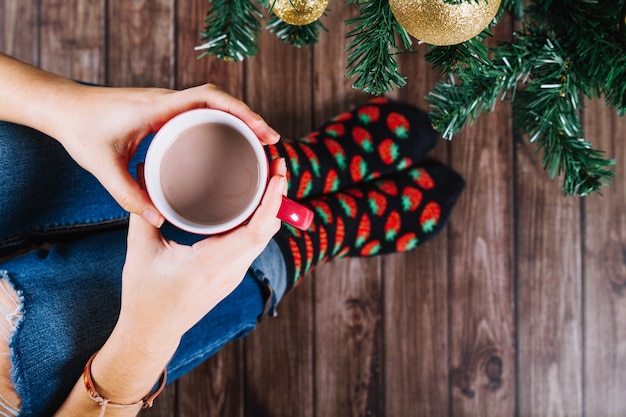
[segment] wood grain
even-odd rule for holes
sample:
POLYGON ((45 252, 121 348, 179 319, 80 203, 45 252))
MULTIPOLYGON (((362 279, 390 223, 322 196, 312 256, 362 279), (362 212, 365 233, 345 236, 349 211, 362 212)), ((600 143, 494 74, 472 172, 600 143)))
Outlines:
POLYGON ((0 3, 0 51, 21 60, 34 65, 39 65, 39 36, 40 30, 38 18, 38 2, 35 0, 5 0, 0 3))
POLYGON ((243 75, 244 63, 226 62, 211 56, 198 59, 199 53, 193 49, 199 44, 199 34, 204 28, 204 20, 210 4, 205 1, 178 1, 176 9, 176 80, 175 85, 178 90, 207 83, 214 83, 220 88, 239 98, 243 98, 244 82, 243 75))
MULTIPOLYGON (((271 416, 309 417, 313 415, 313 354, 314 338, 313 325, 312 282, 308 276, 303 283, 288 295, 278 308, 278 317, 263 322, 256 331, 246 339, 246 415, 258 417, 271 416)), ((264 30, 259 40, 260 54, 247 62, 245 66, 245 99, 253 109, 258 112, 279 132, 288 138, 307 134, 311 128, 312 78, 310 49, 294 49, 276 39, 274 35, 264 30)))
MULTIPOLYGON (((466 179, 468 185, 455 210, 456 221, 449 225, 453 238, 450 243, 452 266, 452 278, 450 291, 451 319, 450 335, 451 353, 450 383, 452 387, 451 409, 454 416, 493 416, 502 417, 514 415, 516 386, 513 255, 514 251, 513 194, 513 153, 509 106, 501 105, 489 114, 483 114, 476 124, 453 139, 451 163, 466 179)), ((495 36, 507 36, 510 32, 504 23, 498 26, 495 36)))
MULTIPOLYGON (((382 415, 384 410, 382 310, 380 259, 354 259, 335 262, 318 269, 315 273, 315 382, 315 414, 322 416, 353 416, 382 415)), ((335 116, 365 102, 370 97, 351 88, 352 81, 344 77, 347 55, 343 46, 348 29, 343 22, 359 13, 353 4, 337 3, 323 20, 324 25, 333 30, 321 33, 320 41, 314 48, 314 117, 316 127, 335 116)))
POLYGON ((626 365, 626 215, 626 152, 623 142, 626 135, 626 120, 617 117, 614 110, 603 106, 601 102, 595 101, 588 104, 584 117, 584 123, 587 139, 593 142, 594 148, 605 150, 607 158, 615 158, 617 162, 613 184, 603 191, 604 196, 589 196, 585 202, 585 261, 584 265, 585 329, 585 415, 590 416, 601 416, 614 417, 626 415, 626 376, 624 372, 626 365))
MULTIPOLYGON (((621 142, 626 133, 626 122, 594 100, 585 111, 584 124, 589 140, 618 160, 615 181, 602 197, 562 198, 558 181, 547 180, 532 146, 514 140, 507 103, 502 103, 450 143, 440 142, 431 156, 453 166, 467 179, 467 188, 453 212, 446 231, 414 252, 364 260, 348 260, 321 267, 311 274, 279 305, 279 317, 264 322, 245 341, 232 344, 194 371, 169 386, 146 415, 151 417, 196 416, 312 417, 317 416, 529 416, 626 416, 626 318, 626 271, 624 257, 626 242, 626 152, 621 142)), ((195 47, 207 4, 197 0, 5 0, 0 3, 0 51, 70 77, 115 85, 185 87, 211 82, 246 101, 287 137, 304 135, 331 116, 364 102, 368 96, 350 88, 351 80, 345 79, 345 28, 342 20, 357 14, 353 5, 333 4, 317 47, 299 50, 283 44, 263 29, 258 56, 238 65, 211 59, 196 60, 195 47)), ((426 109, 424 98, 438 77, 423 59, 426 46, 419 46, 417 54, 400 57, 400 68, 410 84, 388 95, 426 109)), ((496 37, 507 37, 512 30, 506 23, 498 26, 496 37)))
POLYGON ((561 182, 557 179, 551 181, 543 168, 535 146, 527 143, 520 138, 516 143, 517 169, 516 181, 517 231, 517 304, 519 351, 520 372, 519 377, 519 413, 525 416, 583 416, 583 339, 582 267, 581 240, 581 199, 576 197, 564 198, 561 193, 561 182))
POLYGON ((175 51, 174 33, 175 23, 174 0, 108 0, 108 37, 107 84, 113 86, 125 86, 142 87, 147 86, 173 88, 176 76, 174 71, 175 51))
MULTIPOLYGON (((385 395, 386 415, 421 416, 445 416, 449 414, 449 337, 448 332, 450 317, 448 297, 450 269, 449 265, 448 234, 448 228, 435 239, 408 253, 385 257, 383 275, 385 315, 385 395)), ((400 72, 407 77, 408 85, 394 93, 392 97, 425 111, 429 110, 425 97, 439 77, 424 59, 427 45, 414 46, 415 54, 399 56, 400 72)), ((448 163, 450 150, 455 144, 440 139, 435 148, 427 157, 448 163)), ((451 216, 450 222, 456 222, 457 208, 451 216)))
POLYGON ((105 28, 106 12, 104 0, 93 1, 89 0, 41 0, 41 55, 40 66, 48 71, 76 80, 100 84, 105 83, 105 71, 106 37, 105 28))

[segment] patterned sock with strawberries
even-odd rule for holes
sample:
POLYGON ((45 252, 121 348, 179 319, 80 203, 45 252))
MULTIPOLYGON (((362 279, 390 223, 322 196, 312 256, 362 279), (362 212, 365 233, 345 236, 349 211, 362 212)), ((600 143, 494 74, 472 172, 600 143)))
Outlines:
POLYGON ((314 132, 305 137, 294 140, 283 139, 276 145, 265 147, 269 158, 284 157, 287 162, 289 185, 288 196, 295 199, 301 199, 311 196, 329 193, 365 181, 377 178, 415 165, 435 145, 439 135, 432 127, 426 113, 411 107, 379 97, 352 111, 340 114, 314 132))
POLYGON ((316 216, 309 230, 303 232, 285 224, 274 238, 279 245, 285 258, 288 272, 288 288, 294 286, 314 267, 327 261, 344 257, 358 257, 379 255, 409 250, 435 236, 444 225, 456 201, 465 186, 461 176, 446 166, 436 163, 426 163, 421 165, 365 183, 346 188, 334 193, 313 197, 302 202, 314 209, 316 216))

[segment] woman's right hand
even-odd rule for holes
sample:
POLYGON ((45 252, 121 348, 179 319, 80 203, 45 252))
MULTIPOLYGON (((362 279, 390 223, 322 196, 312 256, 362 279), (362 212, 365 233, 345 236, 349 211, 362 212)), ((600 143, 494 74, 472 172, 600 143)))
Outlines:
POLYGON ((276 218, 286 186, 286 168, 284 159, 272 161, 271 170, 273 174, 261 203, 248 223, 224 234, 208 238, 190 246, 182 245, 166 240, 158 229, 139 216, 133 214, 130 219, 126 260, 122 277, 122 298, 120 316, 113 332, 94 360, 92 366, 93 377, 100 390, 100 394, 114 402, 124 404, 136 402, 148 392, 177 349, 181 337, 239 285, 252 262, 264 249, 280 227, 280 220, 276 218))

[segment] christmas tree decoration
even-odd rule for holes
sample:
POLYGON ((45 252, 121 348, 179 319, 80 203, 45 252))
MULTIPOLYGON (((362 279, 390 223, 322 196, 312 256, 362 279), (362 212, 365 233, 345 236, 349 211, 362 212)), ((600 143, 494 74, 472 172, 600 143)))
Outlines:
POLYGON ((346 25, 356 25, 356 28, 347 33, 347 38, 352 38, 347 46, 348 55, 346 78, 356 77, 352 87, 377 96, 389 90, 392 86, 403 87, 406 83, 406 79, 398 70, 397 54, 406 50, 410 50, 412 43, 407 33, 395 19, 387 0, 360 0, 360 17, 346 21, 346 25), (396 42, 396 34, 400 39, 403 46, 398 46, 396 42))
POLYGON ((320 30, 328 31, 326 29, 319 19, 305 25, 290 25, 271 13, 270 20, 266 26, 266 27, 270 32, 275 34, 280 40, 295 47, 304 47, 313 45, 318 42, 320 30))
POLYGON ((260 24, 258 20, 262 15, 251 0, 212 0, 213 6, 209 11, 205 19, 205 31, 201 33, 201 41, 206 42, 194 49, 203 51, 199 58, 208 55, 213 55, 220 59, 228 61, 239 61, 253 56, 259 51, 256 43, 260 30, 260 24))
MULTIPOLYGON (((381 95, 407 84, 407 78, 401 73, 397 58, 400 53, 415 53, 411 36, 430 45, 424 59, 438 69, 442 77, 427 97, 432 125, 447 139, 451 139, 480 116, 502 102, 511 103, 515 128, 543 152, 543 163, 550 177, 563 176, 563 194, 583 196, 597 191, 611 182, 613 160, 606 158, 585 136, 580 117, 586 99, 601 99, 621 116, 626 115, 626 0, 607 0, 601 3, 594 0, 346 0, 358 10, 358 17, 344 21, 350 29, 346 36, 346 76, 353 79, 353 87, 373 95, 381 95), (507 17, 517 20, 518 29, 509 40, 488 43, 492 28, 507 17)), ((258 51, 257 40, 263 15, 252 0, 208 0, 213 5, 206 18, 206 30, 202 34, 202 56, 210 54, 223 59, 238 61, 254 55, 258 51)), ((271 18, 266 27, 284 41, 296 46, 315 45, 323 26, 318 18, 328 11, 325 3, 309 0, 283 0, 298 17, 311 16, 302 6, 312 1, 318 17, 308 24, 303 20, 284 21, 273 15, 279 9, 268 0, 255 1, 271 18)), ((404 156, 387 156, 398 164, 404 163, 404 156)), ((329 176, 328 186, 332 187, 334 180, 329 176)))
POLYGON ((499 9, 500 0, 461 1, 455 4, 447 3, 441 0, 388 0, 394 16, 398 22, 407 32, 420 41, 434 45, 454 45, 467 41, 482 32, 492 21, 499 9))
POLYGON ((276 0, 272 3, 271 10, 278 18, 291 25, 298 26, 307 25, 319 19, 324 13, 328 5, 328 0, 276 0))

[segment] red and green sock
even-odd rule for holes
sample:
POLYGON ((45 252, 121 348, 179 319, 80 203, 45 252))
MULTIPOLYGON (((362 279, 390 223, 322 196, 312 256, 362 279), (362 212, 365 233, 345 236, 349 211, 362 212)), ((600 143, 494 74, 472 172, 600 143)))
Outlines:
POLYGON ((367 182, 345 188, 336 192, 317 196, 301 201, 315 210, 315 219, 309 230, 303 231, 284 225, 275 237, 285 257, 288 273, 288 288, 295 286, 301 278, 316 266, 328 261, 345 257, 359 257, 379 255, 410 250, 436 235, 444 225, 457 199, 464 187, 464 181, 461 176, 446 166, 435 163, 427 163, 367 182))
POLYGON ((381 177, 413 166, 425 156, 434 146, 439 136, 431 126, 427 114, 417 109, 383 98, 374 98, 364 105, 350 112, 340 114, 314 132, 302 138, 294 140, 283 139, 277 145, 265 147, 269 158, 284 157, 287 163, 289 183, 288 197, 299 200, 311 196, 330 193, 355 184, 381 177))

